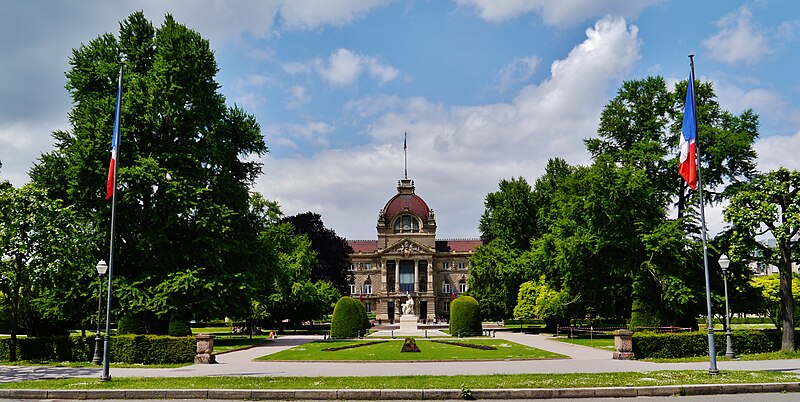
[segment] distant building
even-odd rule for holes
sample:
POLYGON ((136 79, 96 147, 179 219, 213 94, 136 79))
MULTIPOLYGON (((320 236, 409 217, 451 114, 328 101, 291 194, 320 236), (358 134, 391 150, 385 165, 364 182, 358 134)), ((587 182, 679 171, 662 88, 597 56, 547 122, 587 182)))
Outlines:
POLYGON ((467 291, 469 272, 468 257, 483 243, 478 239, 437 240, 434 212, 420 196, 416 195, 413 180, 405 178, 398 182, 397 192, 380 211, 377 221, 377 240, 347 240, 354 251, 350 256, 351 260, 349 293, 363 301, 367 310, 376 314, 376 318, 385 322, 398 319, 401 313, 401 306, 409 294, 414 298, 415 315, 422 321, 431 321, 449 317, 449 304, 452 299, 467 291))
MULTIPOLYGON (((756 261, 752 261, 747 265, 754 276, 764 276, 779 273, 779 269, 777 266, 756 261)), ((771 238, 763 240, 759 242, 770 248, 774 248, 777 247, 777 241, 771 238)), ((800 273, 799 267, 797 263, 792 263, 792 273, 800 273)), ((755 253, 760 256, 762 251, 756 248, 755 253)))

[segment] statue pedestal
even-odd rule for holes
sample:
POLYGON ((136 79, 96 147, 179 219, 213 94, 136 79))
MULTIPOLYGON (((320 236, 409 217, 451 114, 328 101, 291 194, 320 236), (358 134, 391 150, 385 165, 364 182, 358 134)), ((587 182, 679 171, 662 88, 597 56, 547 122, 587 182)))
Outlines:
POLYGON ((402 315, 400 318, 400 329, 399 327, 400 332, 413 331, 418 331, 417 322, 417 317, 414 315, 402 315))

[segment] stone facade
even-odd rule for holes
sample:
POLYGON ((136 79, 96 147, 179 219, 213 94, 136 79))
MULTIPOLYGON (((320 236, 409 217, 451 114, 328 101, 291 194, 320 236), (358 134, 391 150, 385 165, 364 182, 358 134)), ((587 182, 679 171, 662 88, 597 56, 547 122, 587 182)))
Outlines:
POLYGON ((379 214, 377 221, 377 240, 348 240, 354 252, 351 256, 351 267, 350 294, 364 302, 368 311, 376 314, 376 318, 384 322, 395 322, 399 320, 403 303, 409 294, 414 300, 414 313, 422 323, 449 318, 449 301, 466 291, 469 274, 468 258, 482 242, 478 239, 436 240, 436 224, 434 212, 415 192, 414 182, 408 179, 398 181, 397 194, 389 200, 379 214))

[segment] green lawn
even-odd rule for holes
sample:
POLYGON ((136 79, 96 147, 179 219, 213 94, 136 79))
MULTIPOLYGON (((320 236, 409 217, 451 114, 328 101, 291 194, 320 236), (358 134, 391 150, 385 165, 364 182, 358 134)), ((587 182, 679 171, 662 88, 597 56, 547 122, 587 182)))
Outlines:
POLYGON ((564 337, 552 338, 561 342, 580 345, 585 346, 596 348, 604 350, 614 351, 615 349, 614 339, 613 336, 597 336, 591 338, 587 336, 583 336, 578 338, 568 338, 564 337))
POLYGON ((710 376, 706 370, 691 371, 664 371, 642 372, 546 374, 484 375, 360 377, 200 377, 178 378, 129 378, 117 377, 107 382, 101 382, 96 378, 80 378, 0 383, 0 388, 11 389, 458 389, 464 387, 471 389, 544 388, 612 387, 635 386, 664 386, 669 385, 792 382, 800 381, 800 375, 781 372, 749 371, 721 371, 718 375, 710 376))
POLYGON ((416 340, 421 353, 400 353, 404 340, 393 340, 372 345, 334 351, 322 351, 322 349, 380 341, 380 338, 370 341, 334 340, 313 342, 292 348, 281 352, 261 357, 257 360, 325 361, 358 361, 362 360, 379 361, 433 361, 478 360, 529 359, 550 359, 567 358, 561 355, 507 341, 495 339, 481 339, 457 340, 464 343, 493 346, 497 350, 482 350, 466 347, 438 343, 427 340, 416 340))
POLYGON ((266 335, 254 335, 251 340, 249 336, 240 335, 235 336, 217 337, 214 340, 214 349, 213 347, 214 354, 217 354, 234 350, 242 349, 261 344, 271 343, 273 341, 266 335))

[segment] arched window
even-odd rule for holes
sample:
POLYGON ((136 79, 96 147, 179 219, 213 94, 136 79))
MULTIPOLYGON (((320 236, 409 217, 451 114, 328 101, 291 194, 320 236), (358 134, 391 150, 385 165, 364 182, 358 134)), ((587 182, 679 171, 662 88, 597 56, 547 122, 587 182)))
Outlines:
POLYGON ((349 284, 349 291, 350 295, 355 295, 356 293, 356 285, 354 281, 351 281, 349 284))
POLYGON ((394 226, 394 233, 415 233, 419 232, 419 223, 417 219, 413 216, 408 214, 400 215, 395 221, 394 226))
POLYGON ((367 294, 372 294, 372 285, 370 280, 367 280, 364 284, 364 293, 367 294))
POLYGON ((463 279, 461 279, 459 283, 459 293, 465 293, 467 290, 467 284, 465 280, 463 279))

